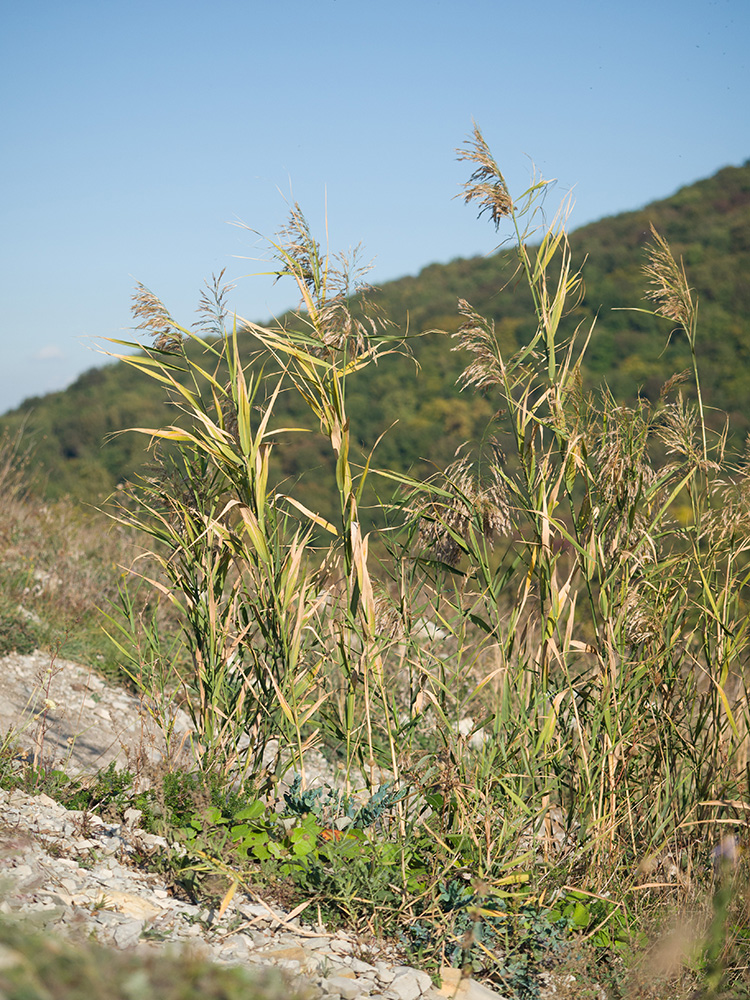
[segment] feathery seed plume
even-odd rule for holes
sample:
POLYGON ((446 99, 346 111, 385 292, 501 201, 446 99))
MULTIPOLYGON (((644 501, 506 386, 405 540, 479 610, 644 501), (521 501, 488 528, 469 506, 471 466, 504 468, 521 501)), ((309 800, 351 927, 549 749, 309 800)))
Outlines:
POLYGON ((180 347, 184 339, 184 335, 160 299, 144 285, 138 281, 132 297, 132 303, 131 310, 134 318, 142 320, 135 329, 147 330, 154 338, 154 347, 159 350, 174 351, 180 347))
POLYGON ((478 164, 468 182, 463 185, 464 191, 463 197, 465 202, 478 201, 480 205, 479 216, 488 211, 494 224, 498 228, 502 217, 512 214, 514 207, 505 179, 490 151, 489 147, 484 139, 478 126, 474 124, 473 137, 464 143, 465 148, 456 149, 458 160, 464 160, 478 164))
POLYGON ((648 261, 643 270, 652 287, 646 297, 656 303, 656 314, 677 322, 686 330, 690 328, 695 309, 682 262, 678 266, 668 244, 651 224, 651 231, 655 242, 647 247, 648 261))

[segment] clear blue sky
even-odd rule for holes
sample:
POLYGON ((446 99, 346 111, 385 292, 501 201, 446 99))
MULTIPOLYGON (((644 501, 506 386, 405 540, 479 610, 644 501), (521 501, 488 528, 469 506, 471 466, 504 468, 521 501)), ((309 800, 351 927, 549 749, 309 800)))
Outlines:
MULTIPOLYGON (((226 224, 238 220, 271 237, 287 215, 286 199, 298 200, 322 238, 326 205, 331 249, 346 249, 360 242, 375 261, 374 282, 414 273, 429 263, 489 252, 497 242, 490 226, 454 197, 468 171, 453 156, 476 118, 516 193, 525 187, 532 159, 545 176, 558 178, 558 195, 575 188, 574 226, 643 204, 750 156, 750 3, 746 0, 537 0, 533 4, 500 0, 178 0, 28 0, 4 5, 0 35, 1 320, 0 413, 28 396, 64 387, 79 373, 102 360, 92 349, 99 337, 130 337, 130 294, 137 279, 160 295, 176 317, 190 324, 202 281, 225 266, 233 279, 262 270, 261 248, 251 233, 226 224)), ((260 321, 294 303, 292 289, 249 276, 241 280, 231 302, 240 314, 260 321)))

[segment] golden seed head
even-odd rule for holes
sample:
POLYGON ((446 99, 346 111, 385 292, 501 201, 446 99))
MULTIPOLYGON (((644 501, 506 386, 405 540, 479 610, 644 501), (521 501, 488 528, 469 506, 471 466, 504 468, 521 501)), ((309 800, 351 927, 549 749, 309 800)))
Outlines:
POLYGON ((421 543, 437 559, 447 565, 456 566, 460 561, 462 549, 458 539, 469 539, 470 525, 478 519, 484 539, 491 545, 498 535, 508 535, 511 529, 511 516, 506 487, 501 475, 499 466, 501 459, 499 447, 492 461, 489 481, 481 483, 474 474, 468 458, 464 457, 451 464, 445 472, 445 485, 451 496, 435 498, 422 509, 419 533, 421 543))
POLYGON ((154 339, 154 347, 160 350, 177 350, 181 345, 185 337, 160 299, 139 281, 132 297, 131 311, 135 319, 141 320, 135 329, 147 330, 154 339))
POLYGON ((466 204, 476 200, 480 205, 479 216, 488 211, 496 229, 503 217, 511 215, 514 208, 505 180, 484 139, 478 126, 474 124, 473 137, 464 143, 464 147, 456 150, 458 158, 477 165, 468 182, 463 185, 464 190, 463 197, 466 204))
POLYGON ((689 331, 695 311, 695 307, 682 263, 678 266, 667 243, 651 224, 654 242, 647 247, 648 261, 644 268, 644 273, 652 286, 646 297, 656 303, 655 314, 673 320, 689 331))

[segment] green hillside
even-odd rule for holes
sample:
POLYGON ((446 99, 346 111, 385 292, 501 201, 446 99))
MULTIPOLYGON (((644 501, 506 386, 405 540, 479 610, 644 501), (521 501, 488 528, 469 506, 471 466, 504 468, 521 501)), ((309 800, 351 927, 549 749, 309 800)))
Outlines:
MULTIPOLYGON (((675 334, 666 348, 668 330, 649 315, 620 308, 644 306, 642 268, 650 223, 669 241, 676 257, 682 256, 690 284, 699 297, 703 340, 697 345, 707 404, 731 416, 733 432, 741 441, 750 423, 750 160, 683 189, 668 199, 583 227, 570 236, 576 265, 584 261, 585 295, 576 318, 588 323, 598 314, 584 373, 591 387, 606 379, 618 400, 632 399, 638 393, 653 399, 668 376, 690 366, 689 348, 683 335, 675 334)), ((388 283, 379 290, 378 304, 404 334, 413 357, 389 356, 351 382, 347 403, 354 433, 365 452, 387 430, 379 446, 377 465, 424 474, 448 462, 461 442, 480 437, 493 408, 488 400, 459 391, 455 382, 465 363, 446 335, 427 331, 438 329, 451 333, 459 327, 458 298, 467 299, 477 311, 495 320, 500 344, 513 349, 529 336, 529 302, 523 290, 512 285, 515 257, 502 250, 492 255, 428 266, 417 275, 388 283)), ((13 432, 23 424, 28 441, 33 445, 42 488, 49 497, 68 493, 88 499, 106 496, 123 480, 136 474, 147 457, 142 435, 109 436, 131 426, 157 426, 175 421, 160 386, 123 364, 112 364, 89 370, 65 391, 27 400, 1 420, 13 432)), ((325 508, 330 454, 324 439, 302 434, 279 451, 277 474, 294 478, 318 450, 322 475, 309 479, 310 502, 325 508)), ((310 422, 304 412, 288 410, 285 418, 310 422)), ((708 421, 720 427, 723 414, 711 414, 708 421)), ((301 406, 293 394, 289 395, 289 408, 301 406)))

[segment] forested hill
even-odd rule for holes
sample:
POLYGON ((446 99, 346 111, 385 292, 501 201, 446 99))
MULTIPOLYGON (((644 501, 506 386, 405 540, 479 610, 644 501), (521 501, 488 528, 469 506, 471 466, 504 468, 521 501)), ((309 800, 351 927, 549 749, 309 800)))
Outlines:
MULTIPOLYGON (((644 307, 644 246, 650 239, 650 223, 669 241, 676 258, 683 257, 689 283, 700 299, 698 352, 707 404, 730 414, 734 433, 740 441, 750 427, 750 160, 740 168, 730 167, 645 208, 605 219, 575 231, 570 239, 577 265, 584 260, 585 296, 577 315, 567 318, 571 329, 580 320, 598 316, 587 357, 586 378, 591 386, 606 380, 620 401, 632 400, 638 392, 653 399, 670 374, 690 367, 690 353, 683 335, 670 335, 669 323, 621 307, 644 307)), ((458 444, 481 435, 497 401, 459 391, 455 384, 464 362, 445 334, 419 335, 435 328, 451 333, 458 328, 457 298, 467 299, 476 311, 494 319, 500 343, 511 351, 531 333, 529 299, 512 281, 514 256, 502 250, 494 255, 431 265, 417 275, 385 284, 377 295, 381 308, 403 331, 407 329, 414 362, 401 356, 386 358, 351 381, 347 398, 353 432, 366 450, 390 426, 378 449, 377 465, 423 473, 450 460, 458 444)), ((12 432, 23 423, 49 496, 69 493, 89 499, 108 494, 121 481, 136 474, 145 458, 143 437, 128 433, 106 441, 109 434, 133 426, 156 426, 174 421, 174 411, 165 403, 163 388, 121 363, 89 370, 65 391, 27 400, 1 420, 12 432)), ((319 455, 320 476, 309 478, 308 504, 324 506, 330 458, 326 441, 306 434, 282 449, 280 474, 295 477, 319 455)), ((296 421, 303 417, 291 393, 285 397, 296 421)))

